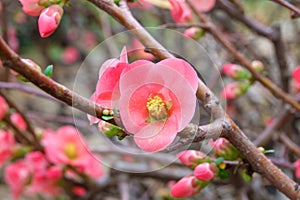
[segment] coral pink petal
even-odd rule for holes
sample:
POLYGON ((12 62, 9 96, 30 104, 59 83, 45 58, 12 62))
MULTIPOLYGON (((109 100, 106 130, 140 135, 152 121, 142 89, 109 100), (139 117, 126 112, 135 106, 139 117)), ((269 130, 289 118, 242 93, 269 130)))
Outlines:
POLYGON ((300 85, 300 67, 298 67, 294 69, 292 73, 292 75, 293 79, 297 82, 296 83, 300 85))
POLYGON ((176 126, 177 122, 176 116, 174 115, 167 120, 165 124, 161 123, 160 122, 157 126, 156 124, 151 125, 151 124, 141 129, 139 132, 134 135, 134 139, 137 145, 143 150, 147 152, 156 152, 164 149, 173 142, 174 138, 175 139, 178 127, 176 126))
POLYGON ((198 79, 196 71, 194 70, 192 66, 185 61, 181 59, 175 58, 170 58, 161 61, 158 63, 157 64, 163 65, 167 67, 169 67, 175 70, 180 74, 187 80, 194 91, 196 91, 198 87, 198 79))
POLYGON ((125 46, 124 46, 121 52, 120 57, 120 61, 126 63, 128 63, 127 51, 125 46))
MULTIPOLYGON (((164 65, 159 64, 147 63, 148 64, 138 66, 133 68, 121 77, 120 84, 120 90, 122 93, 120 100, 120 111, 123 122, 126 128, 125 122, 131 119, 127 117, 131 115, 131 113, 129 113, 127 108, 132 94, 140 87, 149 83, 161 85, 166 87, 175 95, 178 100, 182 112, 181 114, 181 118, 178 118, 178 122, 180 125, 178 131, 181 131, 191 120, 195 111, 196 103, 195 93, 192 87, 186 87, 189 83, 179 72, 171 68, 164 65), (147 74, 147 76, 140 76, 143 74, 147 74), (123 116, 122 117, 122 113, 128 113, 123 116), (177 87, 181 85, 183 87, 177 87)), ((133 122, 129 121, 128 124, 133 122)))

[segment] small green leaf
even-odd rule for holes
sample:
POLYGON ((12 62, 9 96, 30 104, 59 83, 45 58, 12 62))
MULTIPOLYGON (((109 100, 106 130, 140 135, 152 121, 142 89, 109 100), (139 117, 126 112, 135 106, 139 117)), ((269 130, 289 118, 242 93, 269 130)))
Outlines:
POLYGON ((273 149, 269 149, 271 150, 266 150, 265 149, 264 154, 270 153, 274 153, 276 151, 273 149))
POLYGON ((121 129, 121 128, 112 124, 109 125, 109 130, 103 131, 103 134, 108 137, 112 137, 115 136, 120 133, 121 129))
POLYGON ((248 174, 246 170, 243 170, 241 173, 242 177, 244 181, 249 182, 252 180, 252 176, 248 174))
POLYGON ((102 116, 102 119, 107 121, 113 119, 115 117, 111 116, 102 116))
POLYGON ((120 0, 114 0, 114 3, 118 6, 119 6, 120 0))
POLYGON ((49 77, 50 79, 52 77, 53 71, 53 65, 49 65, 49 67, 48 65, 44 72, 45 76, 49 77))
POLYGON ((214 162, 217 166, 218 165, 221 164, 224 160, 224 158, 222 157, 217 158, 214 162))

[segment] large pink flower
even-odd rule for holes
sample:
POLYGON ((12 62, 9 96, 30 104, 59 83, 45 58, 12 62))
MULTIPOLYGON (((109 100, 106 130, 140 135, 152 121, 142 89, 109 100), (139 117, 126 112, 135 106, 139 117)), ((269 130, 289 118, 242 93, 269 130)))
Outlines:
POLYGON ((40 2, 40 0, 19 0, 22 5, 22 10, 27 14, 33 16, 39 16, 41 12, 44 8, 44 7, 39 4, 40 2))
POLYGON ((15 142, 14 136, 8 131, 0 130, 0 167, 2 167, 3 163, 11 156, 15 142))
POLYGON ((48 7, 43 10, 42 11, 39 17, 38 24, 39 32, 41 36, 42 37, 44 38, 50 36, 57 28, 60 23, 63 13, 63 8, 58 5, 55 4, 48 7))
POLYGON ((120 83, 120 91, 121 95, 119 104, 121 118, 126 130, 133 134, 136 144, 142 149, 146 151, 153 152, 159 151, 167 147, 173 141, 176 136, 177 132, 181 131, 190 121, 193 116, 196 104, 196 99, 195 94, 197 87, 197 77, 196 73, 188 63, 180 59, 174 58, 170 58, 155 64, 151 62, 142 60, 132 63, 126 68, 121 76, 120 83))

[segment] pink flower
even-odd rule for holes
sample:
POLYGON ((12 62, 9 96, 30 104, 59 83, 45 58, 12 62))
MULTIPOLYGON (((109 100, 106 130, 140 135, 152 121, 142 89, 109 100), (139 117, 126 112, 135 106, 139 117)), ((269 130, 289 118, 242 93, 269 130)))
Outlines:
POLYGON ((27 14, 33 16, 39 16, 41 12, 44 8, 44 7, 39 4, 40 2, 40 0, 19 0, 22 5, 22 10, 27 14))
POLYGON ((1 95, 0 97, 0 121, 4 118, 9 108, 5 100, 1 95))
POLYGON ((207 155, 199 151, 193 150, 186 150, 177 154, 177 156, 183 164, 189 167, 193 168, 195 167, 199 164, 203 162, 209 161, 209 157, 207 157, 207 155))
POLYGON ((228 100, 235 99, 243 95, 247 91, 250 86, 250 83, 248 82, 234 82, 227 85, 223 89, 221 93, 221 97, 228 100))
POLYGON ((88 151, 87 152, 87 147, 86 143, 79 133, 74 127, 70 126, 64 126, 60 128, 55 132, 50 130, 46 130, 42 139, 42 143, 45 148, 45 152, 47 157, 52 163, 57 164, 67 165, 78 166, 86 162, 90 155, 88 151))
POLYGON ((222 69, 223 73, 230 77, 234 79, 240 80, 247 79, 251 78, 251 76, 250 72, 239 65, 233 64, 226 64, 222 66, 222 69))
POLYGON ((104 171, 102 166, 99 160, 98 160, 94 157, 95 155, 90 154, 90 155, 87 159, 86 163, 82 163, 81 167, 81 171, 90 177, 95 178, 93 179, 98 179, 103 177, 104 175, 104 171))
POLYGON ((14 113, 10 115, 10 119, 21 131, 25 131, 27 129, 27 125, 23 118, 22 117, 19 113, 14 113))
POLYGON ((57 28, 61 20, 63 14, 63 10, 61 6, 54 4, 56 5, 52 5, 42 10, 38 22, 39 32, 41 36, 42 37, 44 38, 50 36, 57 28))
POLYGON ((171 5, 171 9, 170 10, 172 18, 173 16, 174 21, 179 23, 183 22, 187 22, 191 20, 192 18, 191 10, 190 9, 188 5, 186 5, 185 0, 168 0, 171 5))
POLYGON ((240 155, 239 151, 227 140, 224 138, 219 138, 215 141, 211 140, 209 142, 215 152, 216 156, 219 157, 224 157, 224 159, 229 160, 236 160, 240 155))
POLYGON ((191 3, 195 8, 198 12, 207 12, 211 10, 214 6, 216 2, 216 0, 190 0, 191 3))
POLYGON ((13 135, 8 131, 0 130, 0 168, 1 168, 4 162, 11 156, 13 152, 13 148, 15 144, 15 140, 13 135))
POLYGON ((292 165, 294 165, 296 169, 295 174, 296 177, 299 178, 300 178, 300 159, 299 159, 292 165))
POLYGON ((216 171, 217 169, 215 165, 213 164, 205 163, 201 163, 203 164, 199 164, 194 170, 194 174, 196 178, 202 181, 209 181, 215 177, 216 175, 216 171))
POLYGON ((176 198, 180 198, 187 197, 193 195, 197 193, 201 190, 201 185, 197 184, 197 180, 195 176, 190 175, 188 176, 187 176, 178 181, 171 189, 171 195, 176 198))
POLYGON ((169 58, 155 64, 149 61, 142 60, 132 63, 123 72, 120 79, 120 115, 123 123, 127 131, 134 134, 134 140, 139 147, 145 151, 152 152, 160 151, 168 146, 174 139, 177 133, 183 129, 189 123, 193 116, 195 108, 196 98, 195 93, 197 89, 197 76, 195 71, 188 63, 183 60, 175 58, 169 58))
POLYGON ((75 195, 80 196, 84 196, 87 192, 85 188, 84 187, 76 186, 72 188, 72 191, 75 195))
POLYGON ((70 46, 71 47, 67 47, 64 51, 62 55, 62 61, 66 64, 71 64, 77 61, 80 56, 80 54, 78 50, 77 49, 77 48, 70 46))
POLYGON ((11 48, 16 52, 19 50, 20 45, 19 40, 17 36, 17 32, 15 28, 11 27, 8 30, 8 43, 11 48))
POLYGON ((10 164, 5 168, 4 175, 6 183, 8 184, 11 190, 12 196, 14 200, 18 199, 21 195, 22 194, 27 183, 30 181, 31 169, 25 161, 26 160, 19 160, 14 163, 10 164))
MULTIPOLYGON (((118 99, 119 97, 119 89, 118 85, 121 74, 123 70, 128 64, 126 48, 123 48, 122 53, 121 51, 120 59, 110 59, 103 63, 100 69, 99 74, 99 79, 96 88, 96 90, 91 97, 91 100, 103 106, 104 107, 113 108, 113 104, 112 100, 114 99, 118 99)), ((101 120, 99 119, 88 115, 91 124, 97 123, 101 120)))

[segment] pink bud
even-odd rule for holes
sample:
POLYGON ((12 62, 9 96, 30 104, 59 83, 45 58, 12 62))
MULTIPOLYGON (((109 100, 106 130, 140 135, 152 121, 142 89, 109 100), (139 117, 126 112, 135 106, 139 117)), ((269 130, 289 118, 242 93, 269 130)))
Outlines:
POLYGON ((0 121, 3 119, 7 112, 9 108, 5 100, 1 95, 0 98, 0 121))
POLYGON ((292 76, 297 85, 300 85, 300 66, 297 66, 292 72, 292 76))
POLYGON ((72 191, 75 195, 80 196, 84 196, 87 192, 85 188, 84 187, 76 186, 72 188, 72 191))
POLYGON ((293 164, 296 169, 295 170, 295 176, 298 178, 300 178, 300 159, 299 159, 293 164))
POLYGON ((210 145, 212 146, 214 151, 215 151, 216 156, 220 157, 224 157, 224 159, 229 160, 235 160, 239 157, 240 153, 239 152, 229 141, 224 138, 218 138, 215 142, 212 140, 209 141, 210 145))
POLYGON ((215 165, 213 164, 205 163, 201 163, 203 164, 199 164, 194 170, 194 174, 196 178, 202 181, 209 181, 214 178, 216 174, 215 173, 217 169, 215 165))
POLYGON ((183 164, 189 167, 193 167, 192 168, 203 162, 205 162, 209 160, 209 156, 208 158, 207 155, 199 151, 193 150, 186 150, 177 154, 177 156, 183 164))
POLYGON ((197 193, 201 190, 201 187, 198 183, 197 185, 197 180, 195 176, 191 175, 190 175, 188 176, 187 176, 178 181, 171 189, 171 195, 176 198, 188 197, 189 196, 193 195, 197 193))
POLYGON ((27 127, 27 125, 23 118, 22 117, 19 113, 13 113, 12 115, 11 113, 10 119, 21 131, 25 131, 27 127))
POLYGON ((250 72, 245 69, 239 65, 233 64, 226 64, 222 66, 222 69, 223 73, 230 77, 234 79, 240 80, 247 79, 251 78, 251 76, 250 72))
POLYGON ((41 12, 44 8, 43 6, 39 5, 40 1, 41 0, 19 0, 22 5, 22 10, 27 14, 33 16, 39 16, 41 12))
POLYGON ((241 96, 246 92, 250 85, 250 83, 246 82, 234 82, 227 85, 223 89, 221 93, 221 97, 228 100, 235 99, 241 96))
POLYGON ((203 35, 204 31, 201 29, 196 27, 192 27, 187 29, 184 31, 184 36, 189 38, 196 39, 194 40, 198 39, 203 35))
POLYGON ((251 62, 251 67, 257 71, 258 72, 262 72, 264 68, 264 66, 262 62, 258 60, 255 60, 251 62))
POLYGON ((60 6, 55 4, 55 5, 50 6, 47 8, 43 9, 40 15, 38 22, 39 31, 41 36, 42 37, 44 38, 50 36, 57 28, 61 20, 63 14, 63 10, 60 6))

